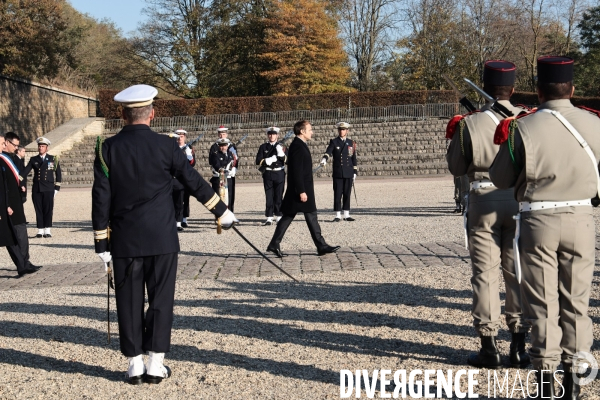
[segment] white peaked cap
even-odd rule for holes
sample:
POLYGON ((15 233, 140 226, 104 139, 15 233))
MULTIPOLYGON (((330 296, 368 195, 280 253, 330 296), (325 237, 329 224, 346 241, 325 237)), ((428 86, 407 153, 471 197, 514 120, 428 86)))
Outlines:
POLYGON ((174 133, 178 135, 187 135, 187 131, 185 131, 185 130, 181 128, 176 130, 175 131, 174 133))
POLYGON ((51 141, 43 137, 39 137, 36 141, 39 144, 51 145, 51 141))
POLYGON ((157 89, 148 85, 142 84, 131 86, 115 95, 114 101, 121 103, 126 108, 137 108, 147 106, 151 104, 158 93, 157 89))
POLYGON ((280 132, 280 128, 276 127, 272 126, 274 127, 268 127, 266 130, 267 133, 271 132, 275 132, 279 133, 280 132))
POLYGON ((351 127, 351 125, 349 123, 345 122, 340 122, 336 124, 336 128, 338 129, 342 128, 347 129, 351 127))
POLYGON ((226 127, 222 125, 217 129, 217 133, 218 132, 228 131, 228 127, 227 129, 226 127))

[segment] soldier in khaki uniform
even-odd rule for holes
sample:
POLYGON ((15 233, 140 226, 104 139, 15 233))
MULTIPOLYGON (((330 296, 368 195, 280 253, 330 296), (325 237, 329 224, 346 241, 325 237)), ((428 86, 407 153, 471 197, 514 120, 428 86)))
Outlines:
MULTIPOLYGON (((510 350, 510 364, 514 367, 525 367, 531 362, 525 350, 525 337, 530 327, 523 317, 519 284, 515 277, 513 250, 513 240, 515 232, 515 222, 512 217, 519 211, 511 190, 500 190, 490 181, 488 170, 499 150, 493 141, 495 130, 503 116, 491 109, 492 103, 487 103, 480 111, 461 118, 456 117, 450 122, 447 132, 452 139, 447 154, 449 170, 455 176, 468 175, 470 186, 466 223, 468 234, 468 246, 472 263, 473 315, 475 328, 481 339, 481 351, 468 357, 468 364, 478 367, 498 368, 502 366, 501 356, 496 344, 496 337, 501 326, 501 309, 498 267, 501 266, 506 288, 506 301, 505 306, 506 322, 512 335, 510 350)), ((515 67, 513 63, 495 60, 485 62, 483 79, 485 91, 495 98, 515 115, 526 111, 521 108, 515 107, 508 101, 514 91, 515 67)))
POLYGON ((496 186, 503 189, 513 188, 519 207, 515 253, 520 256, 520 265, 516 266, 517 274, 522 274, 521 287, 524 298, 524 314, 532 326, 532 343, 530 354, 541 390, 540 397, 554 398, 553 373, 562 361, 565 372, 562 384, 566 393, 559 398, 580 399, 580 388, 573 375, 582 364, 574 354, 581 352, 589 352, 593 341, 592 322, 587 315, 593 274, 595 253, 595 230, 590 199, 598 193, 598 158, 600 154, 600 121, 597 112, 576 108, 569 102, 573 92, 573 60, 566 57, 542 57, 537 61, 539 110, 518 120, 504 120, 496 131, 495 142, 502 145, 490 171, 490 177, 496 186))

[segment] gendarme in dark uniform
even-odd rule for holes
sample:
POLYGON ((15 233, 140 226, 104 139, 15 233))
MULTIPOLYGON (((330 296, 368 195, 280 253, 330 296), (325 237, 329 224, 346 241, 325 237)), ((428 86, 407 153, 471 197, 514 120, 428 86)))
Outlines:
POLYGON ((285 164, 287 159, 284 148, 277 140, 280 128, 276 127, 269 127, 267 130, 267 137, 268 141, 260 146, 256 158, 256 163, 262 173, 266 202, 265 216, 268 218, 263 225, 272 225, 274 216, 278 217, 277 222, 282 217, 281 206, 285 182, 285 164))
POLYGON ((62 178, 58 157, 47 154, 48 147, 51 143, 48 139, 41 137, 37 139, 39 154, 31 158, 28 163, 22 176, 27 176, 33 168, 34 171, 32 193, 38 231, 36 237, 51 237, 51 232, 53 212, 54 200, 56 193, 60 190, 62 178))
POLYGON ((231 176, 232 172, 235 168, 234 166, 235 160, 234 156, 228 149, 231 143, 230 143, 229 139, 223 138, 217 140, 217 151, 215 152, 211 151, 209 159, 213 175, 210 180, 213 190, 219 195, 221 182, 220 175, 220 171, 224 171, 227 182, 228 189, 227 198, 221 200, 224 200, 228 207, 232 204, 234 193, 234 188, 231 176))
POLYGON ((333 171, 334 209, 336 213, 334 222, 339 222, 341 218, 341 211, 344 211, 343 219, 346 221, 354 221, 354 218, 350 217, 350 201, 352 189, 352 185, 357 175, 356 143, 346 137, 350 126, 347 122, 340 122, 335 126, 338 130, 339 136, 331 140, 321 162, 324 166, 328 160, 332 158, 333 171))
POLYGON ((170 376, 170 370, 163 365, 164 353, 169 351, 173 316, 173 308, 179 246, 172 195, 172 181, 175 176, 208 210, 221 219, 222 226, 228 228, 233 222, 233 216, 208 184, 190 164, 176 142, 167 136, 155 133, 148 127, 154 116, 152 101, 158 90, 148 85, 136 85, 118 93, 114 100, 124 104, 123 115, 126 125, 118 134, 104 141, 98 139, 94 164, 94 183, 92 191, 92 218, 96 252, 105 263, 113 261, 121 352, 129 358, 128 378, 130 383, 136 384, 144 382, 157 383, 170 376), (145 287, 148 295, 148 309, 144 316, 145 287), (144 365, 143 355, 149 351, 148 363, 144 365), (108 238, 110 228, 110 243, 108 238))

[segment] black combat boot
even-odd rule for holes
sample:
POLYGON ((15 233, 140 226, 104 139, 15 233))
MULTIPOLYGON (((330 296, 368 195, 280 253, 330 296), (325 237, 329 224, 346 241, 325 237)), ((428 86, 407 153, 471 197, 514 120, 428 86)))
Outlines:
POLYGON ((511 367, 516 368, 524 368, 530 364, 530 358, 525 349, 525 345, 526 333, 525 332, 521 333, 511 333, 512 338, 510 346, 510 351, 509 355, 511 367))
POLYGON ((496 344, 496 336, 480 336, 482 349, 476 354, 471 354, 468 359, 468 364, 477 367, 481 368, 498 369, 502 367, 501 356, 496 344))
POLYGON ((457 213, 461 213, 461 206, 460 201, 456 201, 456 206, 454 211, 452 212, 457 213))
POLYGON ((533 393, 530 393, 529 399, 544 400, 555 400, 555 392, 553 371, 541 371, 537 370, 535 374, 538 385, 537 386, 537 391, 533 393))
POLYGON ((584 396, 580 393, 581 389, 580 385, 574 381, 572 364, 563 362, 564 371, 564 375, 562 384, 564 392, 563 392, 561 397, 556 396, 562 400, 581 400, 584 396))

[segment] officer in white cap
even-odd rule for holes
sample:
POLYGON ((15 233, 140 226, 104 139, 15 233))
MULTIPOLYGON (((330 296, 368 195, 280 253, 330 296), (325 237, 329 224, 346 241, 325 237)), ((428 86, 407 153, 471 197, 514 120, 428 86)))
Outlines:
POLYGON ((213 189, 216 193, 220 193, 221 186, 227 186, 227 196, 223 199, 228 206, 229 207, 232 201, 233 191, 233 187, 231 174, 234 168, 234 164, 235 160, 233 155, 229 150, 231 143, 229 139, 225 138, 219 138, 215 143, 218 147, 218 152, 211 152, 209 158, 209 162, 212 172, 212 176, 210 180, 213 189), (222 177, 221 172, 224 172, 224 174, 226 181, 221 179, 222 177))
POLYGON ((31 158, 22 175, 20 176, 27 176, 33 168, 34 172, 32 194, 32 198, 36 215, 37 228, 38 228, 37 238, 48 238, 52 237, 51 231, 53 214, 54 198, 60 189, 62 180, 61 175, 61 171, 58 156, 54 156, 47 154, 48 146, 52 143, 47 138, 41 137, 36 140, 39 154, 31 158))
POLYGON ((285 181, 285 163, 287 159, 284 148, 278 141, 278 135, 281 129, 277 127, 269 127, 266 131, 268 141, 260 146, 256 158, 256 163, 262 173, 266 202, 266 206, 265 215, 268 219, 262 225, 272 225, 274 215, 277 223, 282 217, 281 206, 283 197, 285 181))
POLYGON ((338 133, 338 137, 331 139, 321 161, 321 165, 325 165, 330 158, 333 158, 333 171, 334 209, 336 215, 333 222, 338 222, 342 219, 341 211, 344 211, 343 221, 354 221, 354 218, 350 217, 350 200, 353 182, 357 175, 356 143, 346 137, 351 125, 346 122, 339 122, 336 126, 338 133))
POLYGON ((237 148, 235 144, 228 139, 228 132, 228 128, 222 125, 217 129, 218 138, 216 142, 212 145, 209 151, 209 162, 212 167, 211 159, 211 155, 215 155, 220 152, 220 145, 218 144, 218 140, 223 139, 227 139, 228 143, 227 151, 232 154, 233 162, 229 171, 228 169, 228 178, 230 185, 228 189, 229 195, 229 202, 228 206, 229 210, 234 211, 235 191, 235 179, 237 172, 237 168, 239 164, 239 158, 237 148))
MULTIPOLYGON (((173 200, 175 209, 177 229, 179 231, 183 231, 187 226, 188 228, 187 219, 190 214, 189 204, 190 194, 180 182, 174 179, 173 184, 173 200)), ((172 135, 176 140, 179 147, 182 151, 192 167, 194 167, 196 163, 193 147, 186 145, 187 131, 179 127, 172 135)))
POLYGON ((117 94, 114 99, 123 106, 122 115, 126 125, 118 134, 105 140, 98 138, 94 166, 94 183, 92 191, 92 219, 96 252, 107 265, 112 259, 113 265, 121 350, 129 359, 127 379, 130 384, 159 383, 172 374, 163 363, 165 353, 169 351, 173 316, 173 308, 179 246, 171 191, 173 177, 183 184, 193 196, 219 219, 223 228, 231 227, 234 217, 210 186, 191 165, 175 141, 152 131, 149 126, 155 114, 152 103, 158 91, 149 85, 134 85, 117 94), (144 303, 145 291, 148 296, 148 308, 144 316, 144 303), (145 366, 143 358, 145 352, 150 356, 145 366))

